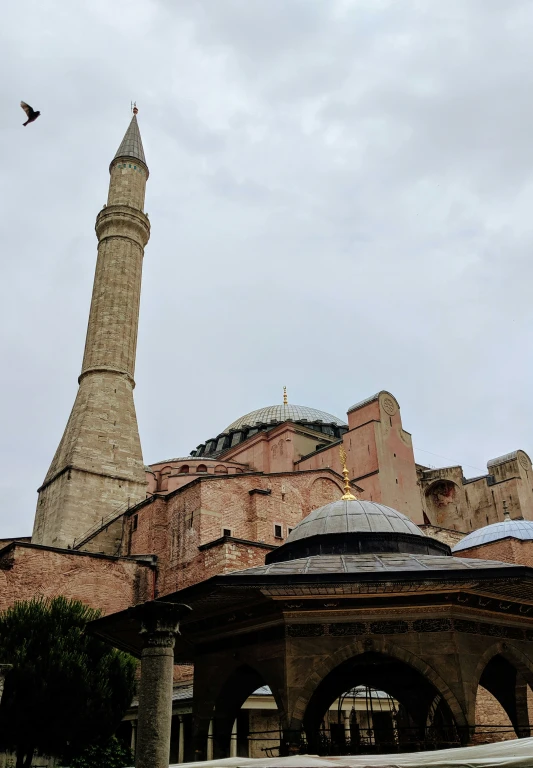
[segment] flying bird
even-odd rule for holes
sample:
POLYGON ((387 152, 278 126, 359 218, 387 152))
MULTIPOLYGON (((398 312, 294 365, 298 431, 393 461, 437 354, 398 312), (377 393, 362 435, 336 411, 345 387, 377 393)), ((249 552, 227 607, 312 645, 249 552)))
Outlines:
POLYGON ((21 101, 20 105, 25 112, 28 118, 26 122, 22 124, 25 126, 34 121, 39 117, 41 111, 34 111, 32 107, 23 101, 21 101))

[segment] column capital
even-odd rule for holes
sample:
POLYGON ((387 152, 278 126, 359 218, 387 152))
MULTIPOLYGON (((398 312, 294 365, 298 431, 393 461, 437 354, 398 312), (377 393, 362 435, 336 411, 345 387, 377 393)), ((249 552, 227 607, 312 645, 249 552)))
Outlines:
POLYGON ((143 637, 143 647, 162 647, 173 648, 176 636, 179 632, 180 621, 191 609, 188 605, 159 601, 150 601, 133 607, 128 611, 133 618, 140 622, 141 627, 139 632, 143 637))

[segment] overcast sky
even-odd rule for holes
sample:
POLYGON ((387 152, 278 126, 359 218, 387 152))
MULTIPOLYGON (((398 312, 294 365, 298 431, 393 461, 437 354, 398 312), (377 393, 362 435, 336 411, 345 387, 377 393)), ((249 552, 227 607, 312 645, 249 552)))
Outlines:
POLYGON ((14 0, 4 3, 0 30, 1 262, 0 344, 2 360, 0 386, 0 537, 31 533, 36 497, 73 405, 82 357, 96 255, 95 218, 107 196, 109 164, 129 123, 131 100, 138 100, 140 126, 150 172, 146 201, 153 232, 145 253, 135 395, 145 462, 182 455, 251 409, 281 402, 284 383, 291 401, 343 416, 350 405, 384 388, 400 401, 404 427, 412 433, 419 461, 434 466, 462 463, 467 476, 483 473, 488 459, 521 447, 533 455, 531 345, 533 252, 533 5, 530 0, 81 0, 14 0), (21 98, 43 113, 37 122, 22 129, 21 98))

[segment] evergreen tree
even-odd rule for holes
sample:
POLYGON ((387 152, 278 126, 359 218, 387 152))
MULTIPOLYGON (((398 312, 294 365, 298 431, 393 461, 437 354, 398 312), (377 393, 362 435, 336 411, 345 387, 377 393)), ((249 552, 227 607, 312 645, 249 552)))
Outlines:
POLYGON ((63 758, 67 763, 90 745, 105 744, 117 728, 133 696, 136 664, 133 658, 112 648, 85 631, 85 625, 101 614, 79 601, 57 597, 16 603, 0 615, 0 663, 11 664, 12 668, 7 674, 0 709, 0 743, 3 748, 13 750, 17 757, 16 768, 29 768, 34 752, 63 758))

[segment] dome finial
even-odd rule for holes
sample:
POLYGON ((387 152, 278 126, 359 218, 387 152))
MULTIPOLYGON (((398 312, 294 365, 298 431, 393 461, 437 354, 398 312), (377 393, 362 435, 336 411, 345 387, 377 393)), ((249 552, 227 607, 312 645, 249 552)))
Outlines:
POLYGON ((287 387, 285 385, 283 388, 283 403, 284 405, 288 405, 287 387))
POLYGON ((504 520, 510 520, 510 516, 507 505, 507 501, 505 499, 503 502, 503 512, 504 520))
POLYGON ((343 468, 342 473, 344 477, 344 494, 341 498, 344 500, 356 500, 356 498, 351 491, 350 483, 349 478, 349 472, 347 468, 347 458, 345 450, 341 444, 339 451, 341 462, 343 468))

